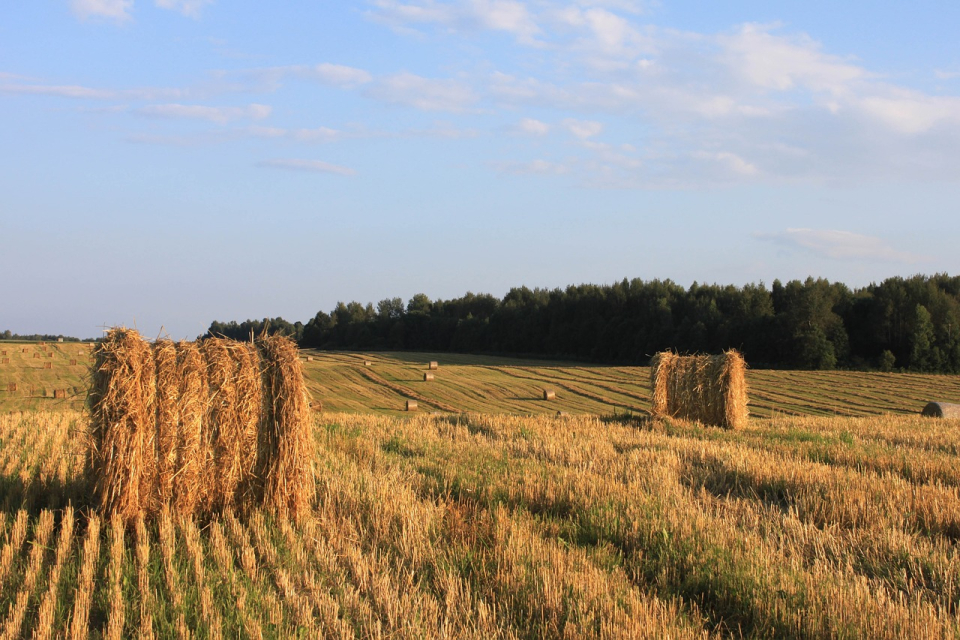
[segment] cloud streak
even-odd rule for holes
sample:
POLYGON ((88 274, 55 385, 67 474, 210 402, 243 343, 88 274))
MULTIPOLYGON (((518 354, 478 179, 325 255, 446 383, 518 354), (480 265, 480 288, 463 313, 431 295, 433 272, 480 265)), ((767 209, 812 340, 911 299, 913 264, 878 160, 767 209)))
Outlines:
POLYGON ((925 261, 923 257, 897 250, 880 238, 846 231, 827 229, 789 228, 782 232, 768 233, 755 233, 754 237, 794 250, 801 250, 817 256, 838 260, 871 260, 896 263, 913 264, 925 261))
POLYGON ((257 166, 261 167, 315 173, 331 174, 343 176, 353 176, 357 174, 354 169, 328 163, 320 160, 298 159, 270 159, 258 162, 257 166))

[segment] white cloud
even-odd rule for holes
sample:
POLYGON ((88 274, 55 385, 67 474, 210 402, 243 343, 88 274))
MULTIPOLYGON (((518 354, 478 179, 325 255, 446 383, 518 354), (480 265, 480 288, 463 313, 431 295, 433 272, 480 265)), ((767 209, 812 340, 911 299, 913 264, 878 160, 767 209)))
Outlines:
POLYGON ((312 75, 317 79, 325 83, 337 86, 346 87, 352 87, 370 82, 372 78, 368 72, 362 69, 346 66, 327 63, 322 63, 313 67, 308 75, 312 75))
POLYGON ((696 159, 713 161, 725 167, 734 173, 743 176, 755 176, 758 172, 758 168, 753 164, 745 160, 737 154, 729 152, 719 152, 713 153, 700 151, 693 154, 696 159))
POLYGON ((846 260, 873 260, 904 263, 915 263, 924 261, 921 257, 894 249, 881 238, 837 230, 801 228, 789 228, 785 231, 773 233, 754 233, 756 238, 776 243, 790 248, 799 249, 827 258, 846 260))
POLYGON ((601 133, 604 127, 602 123, 594 121, 586 121, 569 118, 562 122, 563 126, 572 134, 580 140, 586 140, 601 133))
POLYGON ((524 3, 514 0, 468 0, 457 2, 437 2, 433 0, 416 0, 406 3, 393 0, 378 0, 374 3, 378 10, 371 14, 377 19, 400 29, 408 29, 410 25, 438 25, 452 31, 473 31, 484 29, 506 32, 514 35, 518 41, 531 44, 536 42, 536 37, 540 32, 540 28, 524 3))
POLYGON ((423 110, 434 111, 464 112, 472 108, 479 98, 470 86, 463 82, 450 79, 432 79, 405 72, 382 78, 367 90, 367 95, 372 98, 389 103, 400 104, 423 110))
POLYGON ((928 96, 915 91, 897 90, 890 95, 884 96, 875 95, 862 97, 855 103, 865 111, 896 131, 906 134, 917 134, 926 132, 942 123, 960 124, 960 98, 952 97, 928 96))
POLYGON ((48 85, 26 84, 9 84, 0 86, 0 92, 13 94, 30 95, 41 95, 72 98, 91 99, 113 99, 117 97, 117 92, 74 85, 48 85))
POLYGON ((543 136, 550 132, 550 125, 535 119, 529 118, 523 118, 516 126, 516 131, 523 134, 537 136, 543 136))
POLYGON ((257 166, 264 167, 319 173, 326 173, 344 176, 352 176, 356 174, 356 170, 346 167, 340 166, 317 160, 297 159, 272 159, 259 162, 257 166))
POLYGON ((244 119, 263 119, 269 116, 272 110, 270 106, 259 104, 251 104, 245 107, 214 107, 202 105, 175 104, 150 105, 137 109, 135 112, 141 115, 160 118, 197 119, 223 124, 233 120, 244 119))
POLYGON ((761 88, 782 91, 802 88, 817 92, 829 92, 835 94, 846 94, 852 82, 868 78, 869 74, 862 68, 835 56, 823 53, 819 44, 805 35, 789 36, 774 35, 770 32, 777 25, 762 25, 750 23, 743 25, 737 33, 727 36, 716 38, 723 50, 723 56, 730 69, 736 71, 743 79, 761 88))
POLYGON ((507 175, 561 175, 570 173, 571 167, 566 164, 557 163, 541 159, 525 162, 516 162, 512 161, 495 163, 493 165, 494 169, 499 173, 507 175))
POLYGON ((70 5, 73 12, 77 17, 83 20, 90 18, 106 18, 119 22, 123 22, 131 18, 130 11, 133 6, 133 0, 71 0, 70 5))
POLYGON ((155 0, 155 3, 158 7, 177 11, 186 16, 195 18, 199 18, 201 10, 205 5, 212 4, 213 0, 155 0))

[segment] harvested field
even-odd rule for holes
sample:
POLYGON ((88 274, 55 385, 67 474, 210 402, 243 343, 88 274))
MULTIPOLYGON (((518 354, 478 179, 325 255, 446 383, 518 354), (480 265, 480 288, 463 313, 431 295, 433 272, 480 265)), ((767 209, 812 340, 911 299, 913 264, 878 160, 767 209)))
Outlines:
POLYGON ((773 417, 734 431, 705 428, 682 421, 654 422, 581 416, 415 415, 411 417, 315 413, 312 434, 317 481, 306 516, 297 521, 254 510, 242 518, 228 509, 201 523, 165 509, 156 522, 138 518, 128 527, 92 513, 84 471, 83 416, 77 412, 0 414, 0 614, 4 631, 12 637, 175 637, 189 628, 197 637, 594 637, 617 638, 804 637, 932 638, 957 636, 960 595, 960 432, 949 421, 917 417, 773 417))

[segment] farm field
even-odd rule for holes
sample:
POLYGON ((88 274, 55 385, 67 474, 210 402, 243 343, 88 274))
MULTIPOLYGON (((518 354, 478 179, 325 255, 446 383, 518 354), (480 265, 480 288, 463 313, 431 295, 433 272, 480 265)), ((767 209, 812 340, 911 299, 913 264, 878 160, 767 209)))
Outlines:
POLYGON ((138 522, 128 530, 91 512, 83 472, 83 416, 70 411, 10 413, 0 415, 0 633, 4 637, 188 637, 333 637, 472 638, 591 637, 619 638, 804 637, 936 638, 959 634, 960 434, 951 422, 908 416, 834 418, 778 416, 733 433, 684 423, 574 416, 420 415, 412 418, 338 413, 315 414, 317 506, 302 522, 279 521, 257 511, 196 521, 165 513, 155 522, 138 522))
POLYGON ((497 638, 590 637, 604 638, 813 637, 939 638, 960 636, 960 431, 954 422, 915 415, 927 400, 960 400, 956 377, 842 372, 749 371, 752 418, 744 430, 726 431, 677 420, 649 420, 649 369, 455 355, 302 352, 309 391, 325 407, 311 414, 316 447, 314 507, 302 521, 283 521, 254 508, 195 521, 164 511, 156 521, 138 520, 129 528, 96 514, 85 469, 86 414, 81 412, 89 363, 66 353, 48 369, 35 367, 30 349, 0 369, 0 383, 28 380, 33 388, 71 388, 65 399, 6 392, 0 419, 0 638, 34 637, 497 638), (441 363, 430 383, 422 379, 430 359, 441 363), (420 413, 401 412, 407 398, 419 401, 420 413), (557 391, 556 400, 542 400, 545 387, 557 391))
MULTIPOLYGON (((311 394, 327 411, 403 415, 405 399, 416 399, 421 411, 451 413, 470 412, 527 415, 564 413, 602 415, 647 413, 650 408, 649 367, 619 367, 469 355, 396 352, 372 353, 325 352, 302 350, 304 373, 311 394), (440 364, 433 381, 424 382, 423 375, 430 360, 440 364), (542 391, 548 388, 556 391, 556 400, 543 402, 542 391)), ((928 401, 960 401, 960 376, 839 371, 747 370, 751 416, 798 415, 848 416, 917 413, 928 401)), ((7 351, 10 362, 0 365, 0 411, 35 409, 82 409, 89 381, 91 345, 72 343, 48 344, 41 347, 35 343, 8 343, 0 348, 7 351), (65 389, 66 398, 54 398, 54 389, 65 389), (17 391, 9 391, 9 384, 17 384, 17 391)))
MULTIPOLYGON (((405 398, 417 399, 420 410, 457 413, 464 412, 526 414, 564 413, 603 415, 624 413, 645 414, 651 409, 649 367, 615 367, 465 355, 418 353, 334 353, 304 350, 304 370, 311 393, 327 410, 395 415, 402 413, 405 398), (433 382, 422 381, 429 361, 440 363, 433 382), (543 389, 555 389, 557 398, 549 403, 542 400, 543 389)), ((888 413, 918 413, 928 401, 960 401, 960 380, 959 376, 891 373, 747 370, 751 416, 760 417, 783 415, 861 416, 888 413)))

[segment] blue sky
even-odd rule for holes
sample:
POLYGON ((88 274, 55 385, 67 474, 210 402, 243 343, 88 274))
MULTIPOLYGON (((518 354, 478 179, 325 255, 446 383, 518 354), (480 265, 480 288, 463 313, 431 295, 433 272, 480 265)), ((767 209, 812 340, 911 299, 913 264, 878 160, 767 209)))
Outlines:
POLYGON ((8 5, 0 22, 0 271, 0 330, 96 336, 105 325, 126 324, 151 335, 194 338, 213 321, 277 316, 303 321, 343 300, 373 301, 420 292, 446 299, 471 291, 503 295, 511 286, 551 287, 636 277, 739 284, 821 276, 857 287, 892 275, 960 271, 960 50, 956 42, 960 5, 955 2, 636 2, 629 0, 390 0, 270 3, 217 0, 52 0, 8 5))

